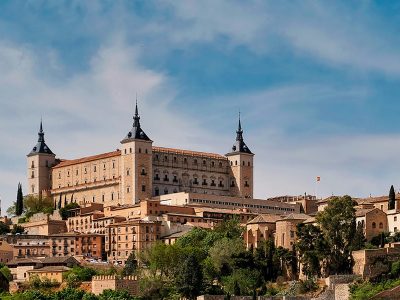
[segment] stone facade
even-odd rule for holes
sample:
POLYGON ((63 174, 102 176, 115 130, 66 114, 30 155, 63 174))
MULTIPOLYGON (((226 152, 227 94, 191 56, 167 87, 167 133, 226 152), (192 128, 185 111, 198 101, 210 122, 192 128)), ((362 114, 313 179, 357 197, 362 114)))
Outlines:
POLYGON ((104 290, 108 289, 115 290, 126 290, 133 296, 138 294, 138 282, 136 276, 130 276, 119 278, 113 275, 114 276, 92 276, 92 293, 96 295, 101 294, 104 290))
POLYGON ((44 142, 44 134, 41 125, 38 143, 27 157, 28 165, 28 181, 31 188, 28 192, 33 195, 50 195, 56 204, 61 200, 62 206, 73 201, 79 204, 92 203, 101 203, 107 206, 133 204, 145 199, 161 195, 182 192, 188 192, 245 198, 253 198, 253 155, 243 140, 243 133, 240 121, 235 144, 227 155, 167 148, 153 146, 151 141, 140 127, 139 116, 136 109, 133 128, 121 142, 121 149, 112 152, 71 160, 57 159, 44 142))
POLYGON ((290 214, 276 221, 276 225, 275 242, 276 247, 282 247, 291 250, 293 249, 296 240, 297 224, 302 223, 310 217, 304 214, 290 214))

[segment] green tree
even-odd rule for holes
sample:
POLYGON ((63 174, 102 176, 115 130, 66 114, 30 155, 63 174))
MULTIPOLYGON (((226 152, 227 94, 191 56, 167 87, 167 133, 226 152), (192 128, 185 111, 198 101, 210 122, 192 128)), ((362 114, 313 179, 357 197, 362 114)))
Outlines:
POLYGON ((86 293, 82 290, 69 287, 66 288, 57 292, 53 294, 51 299, 54 300, 82 300, 82 299, 85 294, 86 293))
POLYGON ((179 266, 178 271, 178 275, 175 281, 176 286, 179 293, 184 297, 191 299, 195 299, 200 293, 202 286, 202 280, 203 278, 202 269, 197 257, 191 252, 183 261, 179 266))
POLYGON ((395 193, 393 185, 392 184, 389 192, 388 209, 391 210, 395 209, 395 204, 396 202, 395 197, 395 193))
POLYGON ((53 213, 54 209, 53 205, 53 201, 51 198, 45 197, 39 197, 31 195, 29 195, 25 197, 24 201, 24 205, 26 209, 26 214, 24 214, 28 217, 32 216, 34 214, 42 212, 43 213, 49 214, 53 213))
POLYGON ((98 296, 98 299, 101 300, 134 300, 136 299, 127 292, 129 291, 123 290, 114 290, 106 289, 108 290, 104 290, 103 293, 98 296))
POLYGON ((18 184, 17 197, 15 209, 15 215, 18 216, 22 215, 24 209, 23 204, 23 196, 22 187, 21 183, 18 184))
POLYGON ((5 224, 5 223, 0 221, 0 235, 3 235, 9 233, 11 231, 9 225, 5 224))
POLYGON ((364 226, 360 221, 357 225, 355 234, 354 239, 352 245, 352 250, 355 251, 360 250, 365 248, 366 240, 364 232, 364 226))
POLYGON ((135 256, 135 252, 132 252, 129 256, 122 271, 122 274, 125 276, 134 275, 136 272, 138 266, 137 261, 135 256))
POLYGON ((261 243, 254 251, 255 268, 260 271, 265 281, 274 281, 281 272, 281 265, 280 260, 276 252, 276 248, 273 239, 269 239, 261 243))
POLYGON ((71 202, 65 206, 61 208, 60 208, 59 212, 63 220, 67 220, 68 218, 72 216, 70 210, 75 209, 80 207, 79 204, 75 203, 76 202, 71 202))
POLYGON ((297 225, 297 237, 296 246, 298 253, 300 261, 303 266, 302 270, 305 275, 309 278, 315 276, 320 276, 321 274, 322 261, 325 259, 327 251, 327 245, 323 234, 320 228, 311 224, 305 224, 301 223, 297 225))
POLYGON ((0 272, 6 277, 8 281, 10 281, 14 278, 13 277, 10 270, 7 266, 4 266, 0 268, 0 272))
POLYGON ((354 262, 351 252, 353 242, 356 230, 354 202, 350 196, 345 196, 341 197, 336 197, 329 201, 327 206, 323 211, 318 213, 316 217, 328 246, 329 251, 326 258, 325 275, 336 274, 347 274, 351 273, 354 262))
POLYGON ((12 230, 11 229, 11 234, 15 235, 16 234, 23 234, 25 231, 24 227, 20 226, 21 225, 14 224, 12 230))

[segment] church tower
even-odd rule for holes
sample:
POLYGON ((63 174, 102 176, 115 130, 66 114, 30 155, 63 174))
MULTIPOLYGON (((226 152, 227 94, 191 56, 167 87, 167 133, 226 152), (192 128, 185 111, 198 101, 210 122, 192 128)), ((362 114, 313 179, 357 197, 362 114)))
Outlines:
POLYGON ((244 141, 243 136, 243 132, 241 124, 240 114, 239 112, 239 117, 238 128, 236 132, 236 140, 232 148, 231 152, 226 154, 230 162, 231 171, 230 186, 230 192, 232 196, 236 196, 249 198, 253 198, 253 159, 254 155, 247 146, 244 141))
POLYGON ((40 128, 38 134, 38 140, 37 144, 33 147, 32 151, 27 155, 28 187, 28 194, 41 197, 42 195, 45 196, 47 192, 51 189, 51 168, 55 163, 55 155, 45 143, 42 121, 40 123, 40 128))
POLYGON ((121 153, 121 173, 122 204, 134 204, 140 202, 141 199, 151 198, 152 194, 152 142, 142 129, 140 123, 140 117, 138 112, 137 101, 136 103, 133 126, 126 136, 121 142, 122 146, 121 153))

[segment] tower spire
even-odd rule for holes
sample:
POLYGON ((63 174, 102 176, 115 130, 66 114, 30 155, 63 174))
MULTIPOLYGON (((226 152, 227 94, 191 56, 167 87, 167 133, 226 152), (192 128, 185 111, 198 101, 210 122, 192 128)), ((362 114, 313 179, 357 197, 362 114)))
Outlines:
POLYGON ((37 144, 33 147, 32 151, 27 156, 41 153, 44 154, 54 154, 46 144, 45 142, 44 135, 43 125, 42 118, 41 119, 38 134, 38 140, 37 144))
POLYGON ((136 94, 135 108, 135 112, 133 118, 134 122, 133 123, 132 129, 128 132, 127 136, 120 142, 124 143, 127 142, 133 139, 147 140, 149 141, 150 140, 143 130, 142 129, 140 123, 140 117, 138 111, 137 99, 137 95, 136 94))
POLYGON ((244 140, 243 135, 243 131, 241 121, 241 115, 239 110, 238 121, 238 127, 236 131, 236 140, 232 148, 232 152, 238 152, 252 154, 252 153, 245 143, 244 140))
POLYGON ((38 134, 38 142, 42 142, 46 141, 44 139, 44 134, 42 122, 42 117, 40 123, 40 128, 38 134))

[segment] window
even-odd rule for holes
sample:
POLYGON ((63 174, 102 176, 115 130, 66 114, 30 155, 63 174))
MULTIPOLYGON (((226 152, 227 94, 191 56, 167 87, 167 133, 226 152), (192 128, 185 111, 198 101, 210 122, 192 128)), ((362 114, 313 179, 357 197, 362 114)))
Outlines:
POLYGON ((234 181, 231 181, 231 185, 229 186, 234 187, 235 187, 235 185, 234 181))
POLYGON ((129 152, 132 153, 132 148, 129 148, 129 152))
POLYGON ((237 161, 235 161, 235 165, 237 165, 237 161))
POLYGON ((159 189, 157 186, 155 189, 155 196, 159 196, 159 189))
POLYGON ((142 151, 140 147, 139 149, 139 153, 143 152, 142 151))
POLYGON ((194 159, 193 164, 196 165, 197 165, 197 159, 194 159))
POLYGON ((379 228, 382 229, 383 229, 383 223, 381 221, 379 224, 379 228))
POLYGON ((111 200, 114 200, 114 193, 111 193, 111 200))
POLYGON ((32 161, 31 164, 31 168, 34 168, 35 166, 34 161, 32 161))
POLYGON ((211 163, 212 168, 213 167, 215 166, 215 162, 213 160, 211 163))
POLYGON ((250 166, 250 162, 248 162, 248 166, 250 166))
POLYGON ((103 193, 102 198, 102 202, 106 201, 105 200, 105 197, 103 193))
POLYGON ((395 216, 394 219, 394 221, 397 221, 397 216, 395 216))
POLYGON ((394 227, 394 232, 397 232, 398 229, 396 228, 398 227, 394 227))
POLYGON ((246 179, 245 183, 245 187, 249 187, 248 181, 246 179))
POLYGON ((166 173, 164 176, 164 181, 169 181, 168 176, 166 173))
POLYGON ((130 187, 127 187, 127 193, 131 192, 130 191, 130 187))
POLYGON ((34 178, 34 171, 32 171, 31 174, 31 178, 34 178))
POLYGON ((242 165, 245 166, 245 162, 243 160, 242 165))
POLYGON ((166 187, 164 190, 164 194, 168 194, 168 189, 166 187))
POLYGON ((294 231, 290 231, 290 237, 293 238, 294 238, 294 231))
POLYGON ((376 223, 374 221, 372 224, 372 228, 376 228, 376 223))
POLYGON ((207 165, 206 164, 206 160, 203 160, 203 166, 207 165))
POLYGON ((146 186, 144 185, 142 185, 142 192, 145 192, 146 190, 146 186))
POLYGON ((187 162, 187 158, 185 156, 184 161, 185 165, 187 162))
POLYGON ((175 156, 173 159, 174 163, 178 162, 177 161, 177 158, 175 156))
POLYGON ((98 171, 97 170, 96 166, 94 166, 94 172, 98 171))
POLYGON ((112 165, 113 170, 115 167, 115 162, 113 160, 112 165))
POLYGON ((143 168, 142 167, 141 174, 142 175, 146 175, 145 169, 143 168))
POLYGON ((126 172, 128 177, 130 174, 130 169, 126 169, 128 170, 126 172))
POLYGON ((35 190, 35 186, 33 184, 31 187, 32 193, 36 192, 33 190, 35 190))

